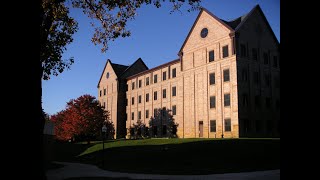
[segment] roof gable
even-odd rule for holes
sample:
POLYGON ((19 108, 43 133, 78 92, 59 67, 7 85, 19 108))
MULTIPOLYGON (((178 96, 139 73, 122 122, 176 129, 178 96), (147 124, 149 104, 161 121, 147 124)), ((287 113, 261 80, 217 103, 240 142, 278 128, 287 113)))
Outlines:
POLYGON ((141 72, 139 71, 147 70, 149 69, 141 58, 138 58, 135 62, 130 65, 120 76, 123 78, 125 78, 132 75, 141 72), (140 72, 136 72, 137 70, 136 71, 137 66, 141 66, 140 67, 138 71, 140 72))
MULTIPOLYGON (((233 32, 233 28, 232 28, 224 21, 220 19, 204 8, 202 8, 197 17, 195 21, 186 38, 182 46, 179 51, 179 53, 181 53, 193 33, 195 29, 198 24, 198 23, 204 15, 204 14, 209 15, 210 18, 217 24, 221 25, 222 29, 223 27, 225 31, 233 32)), ((208 26, 213 25, 209 23, 205 25, 208 26)))
POLYGON ((261 14, 261 17, 267 28, 270 33, 271 33, 272 37, 277 44, 279 45, 279 42, 274 33, 271 27, 262 10, 259 5, 256 5, 244 18, 237 26, 235 29, 236 33, 237 32, 244 26, 250 17, 251 19, 253 15, 254 16, 255 13, 253 12, 257 12, 260 16, 261 14))
POLYGON ((108 65, 110 66, 116 76, 118 77, 129 67, 127 66, 118 64, 112 63, 110 59, 108 59, 101 74, 97 87, 99 88, 99 85, 102 79, 103 75, 105 72, 108 65))
POLYGON ((111 61, 110 59, 107 59, 107 61, 104 67, 99 80, 97 87, 99 88, 99 83, 100 85, 101 80, 106 68, 108 63, 109 63, 110 65, 111 61))
POLYGON ((121 74, 124 73, 129 66, 119 64, 111 63, 112 66, 118 78, 119 77, 120 77, 121 74))
POLYGON ((222 19, 221 20, 228 25, 234 30, 239 26, 239 23, 240 25, 242 21, 243 22, 245 18, 246 18, 248 14, 246 14, 244 15, 239 17, 235 19, 228 21, 226 21, 222 19))

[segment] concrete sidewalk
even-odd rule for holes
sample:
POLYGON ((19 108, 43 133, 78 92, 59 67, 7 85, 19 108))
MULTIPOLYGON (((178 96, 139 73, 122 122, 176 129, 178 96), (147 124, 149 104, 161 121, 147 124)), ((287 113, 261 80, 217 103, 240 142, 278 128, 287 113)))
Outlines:
POLYGON ((219 174, 205 175, 164 175, 142 174, 137 174, 125 173, 113 172, 101 169, 96 166, 87 164, 72 163, 62 162, 53 162, 55 163, 64 165, 64 167, 57 169, 47 171, 46 173, 48 180, 62 180, 67 178, 76 177, 114 177, 119 178, 144 179, 165 179, 188 180, 218 180, 216 179, 223 180, 255 180, 253 179, 262 180, 280 180, 280 169, 276 170, 262 171, 251 172, 237 173, 219 174))

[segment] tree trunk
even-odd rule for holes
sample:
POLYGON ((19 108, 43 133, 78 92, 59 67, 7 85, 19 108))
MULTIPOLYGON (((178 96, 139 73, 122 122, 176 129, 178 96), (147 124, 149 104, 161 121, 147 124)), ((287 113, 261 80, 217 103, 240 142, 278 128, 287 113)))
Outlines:
POLYGON ((40 64, 39 71, 40 77, 37 85, 40 90, 40 96, 38 100, 38 104, 39 109, 38 114, 39 112, 39 117, 38 122, 39 126, 39 134, 40 140, 39 138, 40 144, 40 153, 42 161, 43 162, 39 162, 39 164, 42 164, 42 171, 41 175, 42 179, 47 179, 46 174, 45 176, 45 171, 44 167, 45 167, 51 162, 46 162, 46 159, 44 155, 45 154, 44 149, 45 151, 44 144, 44 134, 43 136, 45 122, 45 118, 43 113, 42 112, 43 108, 42 107, 42 65, 40 61, 39 60, 40 64))

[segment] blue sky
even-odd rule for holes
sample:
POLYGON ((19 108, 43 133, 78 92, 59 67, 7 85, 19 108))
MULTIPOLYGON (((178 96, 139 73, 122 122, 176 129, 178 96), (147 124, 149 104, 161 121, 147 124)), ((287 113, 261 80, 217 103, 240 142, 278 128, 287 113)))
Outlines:
MULTIPOLYGON (((73 56, 75 61, 70 70, 67 70, 57 76, 52 76, 50 80, 43 82, 43 107, 44 111, 52 115, 66 108, 66 103, 71 99, 75 99, 84 94, 89 94, 97 97, 98 94, 97 85, 107 59, 111 59, 112 62, 125 65, 129 65, 141 57, 147 66, 151 68, 178 58, 177 54, 190 30, 199 12, 187 12, 185 7, 182 8, 182 13, 178 12, 170 14, 171 5, 165 2, 162 7, 158 9, 152 5, 144 6, 137 11, 138 15, 133 21, 129 22, 128 27, 131 31, 131 37, 118 39, 109 44, 109 50, 105 53, 101 53, 101 46, 96 46, 91 43, 91 38, 93 33, 93 29, 89 23, 90 21, 79 9, 70 9, 71 16, 75 18, 79 24, 79 30, 74 36, 74 42, 67 46, 67 50, 63 55, 64 60, 73 56)), ((259 4, 276 36, 280 43, 280 0, 203 0, 201 5, 218 17, 225 20, 231 20, 247 13, 257 4, 259 4)))

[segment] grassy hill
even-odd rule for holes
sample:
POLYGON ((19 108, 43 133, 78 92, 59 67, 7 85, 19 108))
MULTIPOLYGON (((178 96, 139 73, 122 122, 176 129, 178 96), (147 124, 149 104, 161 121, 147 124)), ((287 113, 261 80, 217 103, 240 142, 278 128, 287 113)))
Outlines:
POLYGON ((120 172, 160 174, 207 174, 250 171, 280 169, 280 139, 200 139, 196 139, 156 139, 134 140, 127 140, 111 141, 105 142, 105 149, 103 153, 102 148, 102 142, 97 142, 90 145, 78 143, 79 144, 61 144, 56 146, 56 160, 94 164, 103 169, 120 172))

